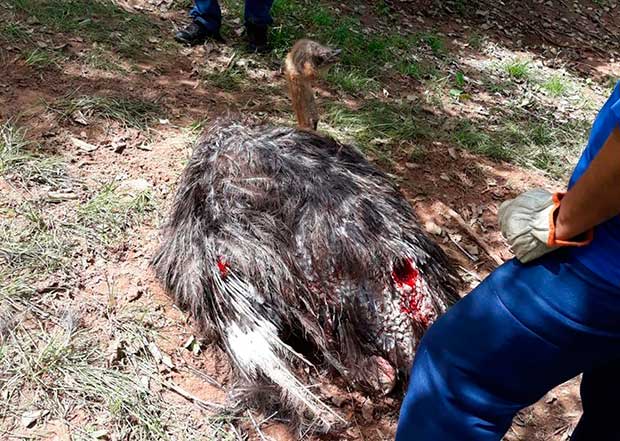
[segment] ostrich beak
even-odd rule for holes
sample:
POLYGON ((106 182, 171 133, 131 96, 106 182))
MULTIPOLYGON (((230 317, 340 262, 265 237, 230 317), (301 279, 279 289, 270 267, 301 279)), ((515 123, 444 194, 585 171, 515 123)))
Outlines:
POLYGON ((342 49, 333 49, 329 57, 331 61, 337 61, 339 58, 342 52, 342 49))

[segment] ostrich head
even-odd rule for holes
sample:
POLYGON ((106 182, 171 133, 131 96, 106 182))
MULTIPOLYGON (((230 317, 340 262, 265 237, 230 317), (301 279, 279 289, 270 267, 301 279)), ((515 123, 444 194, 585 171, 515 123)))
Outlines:
POLYGON ((297 42, 288 54, 285 61, 285 73, 289 86, 293 106, 299 127, 303 129, 316 130, 319 118, 312 87, 314 81, 332 65, 338 60, 341 50, 327 47, 311 40, 303 39, 297 42))

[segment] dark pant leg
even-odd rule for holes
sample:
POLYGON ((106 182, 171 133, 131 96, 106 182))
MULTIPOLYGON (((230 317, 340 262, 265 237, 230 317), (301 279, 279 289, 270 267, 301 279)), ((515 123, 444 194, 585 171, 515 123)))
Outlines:
POLYGON ((536 264, 527 266, 511 261, 499 268, 471 293, 458 303, 427 332, 416 354, 408 391, 403 403, 396 437, 397 441, 499 441, 508 429, 516 412, 536 401, 553 387, 583 372, 620 356, 620 290, 598 282, 590 283, 584 275, 573 271, 575 267, 550 257, 536 264))
POLYGON ((273 0, 245 0, 245 24, 249 23, 257 25, 271 25, 273 22, 270 12, 273 2, 273 0))
POLYGON ((571 437, 571 441, 588 441, 593 440, 620 441, 620 425, 617 419, 618 413, 618 408, 620 397, 620 359, 616 361, 606 365, 598 366, 583 374, 581 389, 582 404, 584 412, 571 437))
POLYGON ((219 33, 222 19, 220 6, 217 0, 195 0, 194 6, 190 12, 190 17, 203 26, 211 33, 219 33))

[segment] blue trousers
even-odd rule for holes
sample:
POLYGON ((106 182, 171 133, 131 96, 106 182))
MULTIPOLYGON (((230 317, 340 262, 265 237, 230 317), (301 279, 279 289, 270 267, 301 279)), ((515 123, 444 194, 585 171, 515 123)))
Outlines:
POLYGON ((499 441, 509 428, 515 414, 521 409, 537 401, 552 388, 584 372, 581 391, 584 412, 572 439, 581 441, 620 440, 620 426, 615 420, 620 393, 620 287, 611 286, 570 257, 569 252, 557 251, 526 266, 513 259, 496 270, 471 293, 461 300, 431 327, 421 342, 414 361, 408 391, 402 405, 396 441, 499 441))
MULTIPOLYGON (((203 25, 209 32, 219 32, 222 20, 221 10, 218 0, 195 0, 194 6, 190 12, 190 16, 196 21, 203 25)), ((245 24, 249 23, 257 25, 271 25, 273 21, 270 12, 274 0, 245 0, 245 24)))

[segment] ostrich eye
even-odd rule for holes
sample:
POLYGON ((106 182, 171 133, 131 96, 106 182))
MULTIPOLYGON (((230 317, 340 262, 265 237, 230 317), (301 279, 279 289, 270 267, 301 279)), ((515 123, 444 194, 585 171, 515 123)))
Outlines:
POLYGON ((318 65, 320 65, 324 63, 325 59, 323 56, 319 56, 315 57, 315 63, 318 65))

